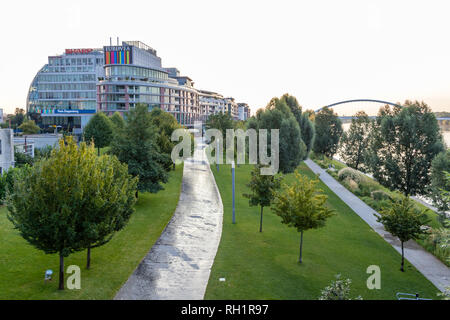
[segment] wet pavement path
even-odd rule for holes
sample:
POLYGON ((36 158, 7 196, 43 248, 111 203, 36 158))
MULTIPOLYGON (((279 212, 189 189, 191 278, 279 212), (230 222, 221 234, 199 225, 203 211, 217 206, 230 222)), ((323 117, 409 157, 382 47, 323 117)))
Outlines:
MULTIPOLYGON (((390 233, 385 230, 383 225, 377 221, 375 215, 379 214, 337 181, 323 169, 310 159, 304 162, 314 173, 319 174, 319 178, 343 201, 371 227, 375 231, 397 251, 401 254, 401 244, 397 237, 393 237, 390 233)), ((409 241, 404 244, 404 250, 405 258, 430 281, 442 292, 446 287, 450 286, 450 269, 438 259, 414 241, 409 241)))
POLYGON ((193 157, 184 162, 184 166, 181 195, 175 213, 158 240, 117 294, 115 299, 137 299, 142 300, 151 299, 192 300, 203 299, 213 263, 221 237, 222 227, 223 205, 215 181, 204 152, 204 145, 200 138, 196 139, 197 146, 193 157))

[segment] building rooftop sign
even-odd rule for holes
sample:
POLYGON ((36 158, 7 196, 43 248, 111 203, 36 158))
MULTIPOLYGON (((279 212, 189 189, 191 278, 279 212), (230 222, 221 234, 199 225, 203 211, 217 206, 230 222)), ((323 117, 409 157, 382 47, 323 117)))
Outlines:
POLYGON ((106 65, 113 64, 132 64, 132 47, 130 46, 106 46, 104 47, 105 63, 106 65))
POLYGON ((91 52, 94 50, 91 48, 84 48, 82 49, 65 49, 65 54, 86 54, 91 52))

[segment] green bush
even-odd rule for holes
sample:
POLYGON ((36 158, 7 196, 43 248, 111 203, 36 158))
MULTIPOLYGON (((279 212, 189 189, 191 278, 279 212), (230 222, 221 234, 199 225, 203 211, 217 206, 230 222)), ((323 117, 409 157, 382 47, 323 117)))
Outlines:
POLYGON ((360 173, 356 170, 349 167, 347 167, 342 169, 338 172, 338 176, 339 180, 343 181, 347 179, 348 178, 354 181, 359 185, 359 184, 363 179, 362 174, 360 173))
POLYGON ((446 228, 440 228, 436 229, 431 229, 430 235, 424 240, 424 245, 426 249, 432 253, 442 261, 448 266, 450 266, 450 229, 446 228))
POLYGON ((390 195, 386 192, 382 190, 375 190, 370 193, 371 198, 378 201, 384 200, 388 200, 390 199, 390 195))
POLYGON ((7 188, 6 175, 7 174, 2 174, 4 175, 0 175, 0 204, 3 204, 6 197, 7 188))
POLYGON ((360 191, 359 186, 357 182, 350 177, 346 177, 342 182, 343 185, 349 190, 354 193, 358 193, 359 195, 360 191))

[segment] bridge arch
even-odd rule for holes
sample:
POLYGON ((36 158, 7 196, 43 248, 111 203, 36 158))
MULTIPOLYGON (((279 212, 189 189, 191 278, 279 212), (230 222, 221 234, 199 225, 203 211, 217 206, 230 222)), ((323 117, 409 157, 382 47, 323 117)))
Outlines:
POLYGON ((316 110, 315 111, 316 113, 323 109, 323 108, 328 107, 330 108, 338 105, 350 103, 361 102, 369 102, 381 104, 390 105, 398 107, 401 107, 401 105, 394 103, 386 101, 374 99, 350 99, 352 100, 347 100, 341 101, 327 105, 316 110))

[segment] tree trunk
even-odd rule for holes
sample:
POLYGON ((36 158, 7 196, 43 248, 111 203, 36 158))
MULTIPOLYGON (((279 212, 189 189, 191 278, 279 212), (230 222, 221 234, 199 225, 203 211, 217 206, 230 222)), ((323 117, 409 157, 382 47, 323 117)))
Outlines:
POLYGON ((140 191, 136 190, 135 197, 138 198, 138 192, 140 191))
POLYGON ((60 252, 59 258, 60 256, 60 262, 59 279, 59 290, 64 290, 64 258, 60 252))
POLYGON ((403 241, 401 242, 402 256, 401 267, 401 271, 404 272, 404 245, 403 241))
POLYGON ((98 147, 98 156, 100 156, 100 147, 98 147))
POLYGON ((89 269, 90 269, 90 263, 91 253, 91 249, 92 248, 88 247, 87 254, 87 264, 86 268, 89 269))
POLYGON ((262 232, 263 215, 263 206, 261 206, 261 210, 260 221, 260 228, 259 232, 262 232))
POLYGON ((173 168, 174 172, 176 169, 176 165, 177 164, 173 163, 173 168))
POLYGON ((299 262, 300 263, 302 263, 302 252, 303 236, 303 229, 301 232, 300 247, 299 262))

